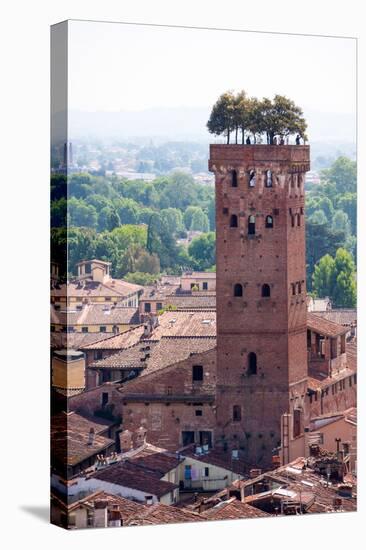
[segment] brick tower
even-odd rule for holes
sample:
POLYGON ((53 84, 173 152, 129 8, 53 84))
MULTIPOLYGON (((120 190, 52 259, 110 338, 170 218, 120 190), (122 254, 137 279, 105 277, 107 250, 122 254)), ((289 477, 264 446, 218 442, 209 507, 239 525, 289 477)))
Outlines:
POLYGON ((228 448, 241 449, 249 462, 263 466, 271 464, 273 449, 279 445, 281 415, 287 412, 294 412, 293 431, 301 430, 307 376, 306 287, 304 196, 305 173, 309 170, 309 146, 297 145, 210 145, 209 169, 215 174, 216 196, 217 297, 217 418, 216 443, 228 448))

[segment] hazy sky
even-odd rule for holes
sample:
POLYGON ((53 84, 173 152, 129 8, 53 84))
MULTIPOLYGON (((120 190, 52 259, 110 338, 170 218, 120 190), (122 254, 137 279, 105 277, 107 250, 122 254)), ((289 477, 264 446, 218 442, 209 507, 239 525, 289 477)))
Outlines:
POLYGON ((254 33, 137 26, 131 25, 71 21, 69 39, 69 108, 86 111, 103 111, 138 110, 157 107, 174 107, 211 106, 222 92, 231 89, 238 90, 243 88, 250 94, 258 97, 272 96, 276 93, 287 95, 303 108, 336 113, 354 113, 356 108, 356 41, 352 39, 298 36, 254 33))

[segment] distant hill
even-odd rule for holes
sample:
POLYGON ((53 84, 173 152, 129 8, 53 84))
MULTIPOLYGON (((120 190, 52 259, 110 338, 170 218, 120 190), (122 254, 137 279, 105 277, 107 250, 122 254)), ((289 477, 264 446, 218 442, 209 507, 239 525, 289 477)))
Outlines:
MULTIPOLYGON (((174 108, 157 108, 131 112, 124 111, 116 112, 93 112, 71 111, 69 117, 70 139, 91 138, 103 139, 114 138, 126 139, 146 137, 153 137, 178 140, 200 140, 207 141, 212 140, 206 129, 206 124, 211 108, 194 107, 194 108, 182 107, 174 108)), ((356 137, 356 115, 344 113, 326 113, 303 109, 309 126, 308 134, 312 142, 317 141, 348 142, 355 143, 356 137)))

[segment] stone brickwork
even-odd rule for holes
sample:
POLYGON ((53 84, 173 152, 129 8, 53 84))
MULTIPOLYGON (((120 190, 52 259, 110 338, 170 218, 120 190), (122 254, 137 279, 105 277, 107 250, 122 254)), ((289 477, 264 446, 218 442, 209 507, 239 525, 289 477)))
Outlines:
POLYGON ((304 209, 305 205, 304 188, 305 174, 309 167, 309 146, 235 145, 210 145, 209 169, 215 174, 216 190, 217 304, 217 441, 229 447, 242 448, 250 462, 264 465, 270 463, 273 448, 280 444, 280 416, 285 412, 304 407, 307 384, 305 232, 304 209))

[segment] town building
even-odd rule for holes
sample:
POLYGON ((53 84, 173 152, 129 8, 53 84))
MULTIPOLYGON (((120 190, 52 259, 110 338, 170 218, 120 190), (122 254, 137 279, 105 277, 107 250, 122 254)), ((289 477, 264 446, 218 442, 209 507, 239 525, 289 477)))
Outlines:
POLYGON ((77 264, 78 273, 74 280, 62 284, 58 283, 51 283, 51 303, 57 306, 78 304, 103 303, 119 304, 121 306, 137 308, 139 297, 143 289, 140 285, 133 284, 119 279, 112 278, 110 274, 111 263, 95 259, 93 260, 86 260, 77 264))
POLYGON ((118 304, 108 303, 101 304, 97 303, 74 303, 70 306, 63 306, 60 304, 51 304, 51 332, 63 332, 100 333, 114 334, 122 332, 140 324, 137 307, 130 307, 122 306, 118 304))
POLYGON ((101 491, 97 491, 73 502, 69 503, 58 493, 54 491, 51 494, 51 523, 70 529, 97 528, 110 527, 118 527, 126 525, 132 517, 139 517, 146 508, 143 504, 101 491))
POLYGON ((293 422, 293 415, 285 415, 282 421, 283 431, 282 441, 283 445, 280 451, 281 464, 285 464, 294 460, 299 456, 309 457, 312 453, 314 448, 322 448, 332 453, 336 453, 342 456, 344 467, 344 473, 356 475, 357 455, 357 412, 355 406, 343 411, 328 413, 312 417, 308 427, 299 435, 294 438, 292 429, 286 429, 286 425, 291 426, 293 422))

